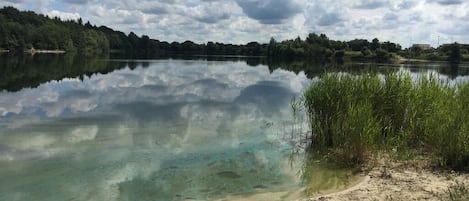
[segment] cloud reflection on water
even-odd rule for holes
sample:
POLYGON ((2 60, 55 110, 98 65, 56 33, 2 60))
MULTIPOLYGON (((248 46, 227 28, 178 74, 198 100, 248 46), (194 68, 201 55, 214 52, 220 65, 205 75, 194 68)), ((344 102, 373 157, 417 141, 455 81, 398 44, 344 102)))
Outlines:
POLYGON ((284 179, 281 173, 282 153, 278 143, 272 140, 273 133, 262 127, 264 123, 283 119, 290 114, 288 104, 291 97, 304 89, 308 82, 305 76, 279 70, 271 74, 266 66, 252 68, 241 62, 171 61, 150 63, 147 68, 125 69, 102 75, 94 76, 83 80, 71 79, 44 84, 35 89, 24 89, 16 93, 0 92, 0 165, 7 167, 0 171, 0 176, 8 175, 0 184, 0 199, 17 200, 33 199, 40 200, 113 200, 129 196, 143 200, 149 198, 138 192, 150 193, 161 192, 156 198, 172 200, 178 191, 187 196, 207 196, 210 189, 227 179, 216 175, 237 175, 241 178, 240 183, 230 183, 231 187, 218 190, 221 196, 230 192, 250 192, 253 187, 244 184, 255 182, 255 186, 263 185, 274 186, 287 182, 277 182, 284 179), (189 186, 181 187, 177 182, 183 177, 194 179, 186 184, 204 186, 204 189, 195 189, 189 186), (58 189, 59 193, 52 197, 43 191, 30 190, 41 184, 43 189, 58 189), (20 166, 23 170, 12 175, 9 171, 20 166), (167 186, 156 191, 147 186, 167 186), (169 175, 182 175, 180 179, 169 175), (54 180, 45 183, 43 178, 54 180), (261 168, 256 173, 251 168, 261 168), (24 119, 16 124, 15 119, 24 119))

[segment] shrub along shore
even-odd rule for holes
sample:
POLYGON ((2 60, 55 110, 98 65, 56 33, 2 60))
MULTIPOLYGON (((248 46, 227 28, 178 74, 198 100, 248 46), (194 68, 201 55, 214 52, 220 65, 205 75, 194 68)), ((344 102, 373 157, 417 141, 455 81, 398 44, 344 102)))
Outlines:
POLYGON ((393 72, 382 75, 375 73, 350 74, 346 73, 325 73, 318 80, 314 81, 304 95, 303 103, 305 107, 310 128, 308 139, 310 151, 325 155, 329 159, 347 167, 361 165, 377 152, 417 153, 430 158, 442 166, 457 170, 469 170, 469 82, 461 83, 451 83, 447 80, 442 80, 433 75, 424 75, 413 78, 410 73, 400 72, 393 72))

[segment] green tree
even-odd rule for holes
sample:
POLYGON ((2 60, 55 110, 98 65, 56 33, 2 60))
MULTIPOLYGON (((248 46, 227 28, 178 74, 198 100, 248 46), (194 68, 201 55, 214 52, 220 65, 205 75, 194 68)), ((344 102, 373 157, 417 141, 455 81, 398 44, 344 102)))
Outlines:
POLYGON ((336 51, 334 56, 337 62, 338 61, 343 61, 345 55, 345 51, 343 50, 339 50, 341 51, 336 51))
POLYGON ((312 44, 319 44, 321 43, 321 39, 319 37, 316 33, 311 33, 307 36, 306 41, 307 43, 312 44))
POLYGON ((276 51, 277 42, 272 36, 269 42, 267 55, 268 54, 270 56, 274 55, 276 51))
POLYGON ((362 55, 366 57, 367 56, 371 55, 371 52, 367 46, 363 46, 365 47, 362 47, 361 51, 362 55))
POLYGON ((139 43, 140 39, 134 32, 130 32, 128 36, 128 39, 132 48, 136 50, 140 49, 140 47, 139 43))
POLYGON ((462 57, 461 52, 461 45, 457 43, 452 43, 451 46, 450 52, 448 58, 448 60, 452 63, 460 63, 462 57))
POLYGON ((385 50, 380 48, 376 50, 376 61, 379 62, 388 62, 390 58, 390 57, 389 53, 385 50))
POLYGON ((415 46, 410 47, 410 51, 411 57, 418 57, 423 53, 423 49, 419 46, 413 45, 415 46))
POLYGON ((388 41, 386 42, 385 42, 381 44, 381 48, 382 48, 388 51, 389 52, 393 52, 395 53, 401 50, 402 48, 399 44, 393 43, 388 41))
POLYGON ((67 52, 75 52, 76 50, 73 44, 73 42, 70 38, 66 40, 63 46, 63 49, 67 52))
POLYGON ((245 55, 248 55, 259 56, 261 52, 261 45, 259 43, 255 42, 251 42, 247 44, 246 45, 246 50, 245 55))
POLYGON ((348 42, 348 44, 349 48, 353 51, 360 51, 365 47, 367 47, 369 50, 369 46, 370 46, 368 41, 364 39, 355 39, 348 42))
POLYGON ((375 51, 380 48, 381 45, 380 44, 379 40, 376 38, 375 37, 372 41, 370 48, 370 50, 375 51))

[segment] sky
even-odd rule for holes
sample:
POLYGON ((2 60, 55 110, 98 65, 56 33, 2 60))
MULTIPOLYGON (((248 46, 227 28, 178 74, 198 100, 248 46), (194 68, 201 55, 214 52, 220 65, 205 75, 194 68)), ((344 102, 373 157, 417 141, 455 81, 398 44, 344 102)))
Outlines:
POLYGON ((321 0, 0 0, 0 6, 13 6, 23 10, 32 10, 50 16, 58 16, 64 19, 82 18, 84 22, 89 21, 97 26, 104 25, 128 33, 132 31, 138 35, 147 35, 155 39, 172 42, 189 40, 199 43, 204 43, 211 41, 227 43, 244 44, 251 41, 268 42, 272 36, 278 41, 300 37, 304 39, 310 33, 323 33, 335 40, 350 40, 358 38, 371 40, 376 37, 381 41, 389 41, 396 42, 405 47, 418 43, 423 44, 430 44, 435 47, 441 44, 456 42, 469 43, 469 37, 465 37, 469 32, 469 1, 462 0, 321 0))

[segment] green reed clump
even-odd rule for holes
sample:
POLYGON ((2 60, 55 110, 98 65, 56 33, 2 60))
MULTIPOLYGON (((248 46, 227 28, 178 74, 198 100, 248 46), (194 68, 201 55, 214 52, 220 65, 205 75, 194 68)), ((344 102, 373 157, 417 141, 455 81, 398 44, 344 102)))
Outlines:
POLYGON ((469 169, 469 83, 459 84, 455 86, 432 75, 413 79, 409 73, 394 72, 383 75, 372 73, 359 74, 327 73, 313 83, 304 94, 304 102, 311 131, 309 139, 311 139, 310 145, 313 150, 326 152, 336 161, 349 165, 363 163, 374 150, 389 149, 405 151, 414 150, 425 153, 429 153, 443 165, 456 169, 469 169))

